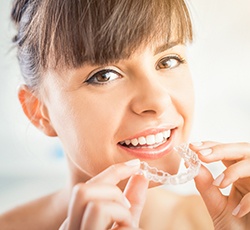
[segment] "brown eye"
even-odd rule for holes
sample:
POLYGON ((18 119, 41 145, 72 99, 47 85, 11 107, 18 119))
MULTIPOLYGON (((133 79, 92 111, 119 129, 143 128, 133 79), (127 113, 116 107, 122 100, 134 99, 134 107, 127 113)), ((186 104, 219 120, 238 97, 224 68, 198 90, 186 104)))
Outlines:
POLYGON ((121 77, 120 74, 113 70, 107 69, 103 70, 102 70, 92 75, 86 82, 89 84, 105 84, 115 80, 121 77))
POLYGON ((181 64, 184 63, 184 60, 177 56, 168 56, 160 60, 157 66, 157 69, 171 69, 177 67, 181 64))

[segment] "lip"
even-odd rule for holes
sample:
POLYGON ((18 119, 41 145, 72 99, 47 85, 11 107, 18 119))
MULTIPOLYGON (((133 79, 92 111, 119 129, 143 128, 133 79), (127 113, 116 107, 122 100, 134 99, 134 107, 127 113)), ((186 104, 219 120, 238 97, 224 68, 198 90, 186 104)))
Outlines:
POLYGON ((127 153, 137 158, 147 160, 151 160, 158 159, 169 153, 173 151, 174 145, 174 141, 176 133, 176 127, 171 127, 173 128, 167 127, 163 128, 159 128, 149 129, 143 132, 137 134, 129 139, 137 138, 141 136, 146 136, 152 134, 156 134, 165 130, 171 129, 171 135, 167 140, 167 141, 158 146, 154 148, 130 148, 123 146, 118 143, 118 146, 127 153))
POLYGON ((173 130, 177 127, 173 125, 170 126, 170 125, 166 126, 162 126, 155 128, 150 128, 136 134, 137 135, 131 136, 129 137, 124 140, 124 141, 127 140, 131 140, 135 138, 140 138, 138 137, 144 136, 144 137, 148 135, 154 135, 160 132, 162 132, 168 130, 173 130))

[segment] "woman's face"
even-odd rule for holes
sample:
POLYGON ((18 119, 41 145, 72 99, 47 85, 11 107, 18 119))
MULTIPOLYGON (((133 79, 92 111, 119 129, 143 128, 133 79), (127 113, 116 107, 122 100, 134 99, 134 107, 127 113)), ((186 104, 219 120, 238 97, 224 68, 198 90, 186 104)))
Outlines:
POLYGON ((88 179, 112 164, 126 161, 135 158, 139 158, 143 161, 147 161, 150 165, 169 172, 176 173, 179 163, 179 158, 173 150, 173 147, 187 141, 192 122, 194 99, 192 81, 186 61, 185 46, 179 45, 167 48, 163 43, 163 46, 148 48, 135 52, 130 58, 105 66, 85 65, 78 69, 60 71, 63 73, 48 73, 43 82, 42 98, 46 106, 53 126, 62 142, 71 166, 81 173, 82 177, 88 179))

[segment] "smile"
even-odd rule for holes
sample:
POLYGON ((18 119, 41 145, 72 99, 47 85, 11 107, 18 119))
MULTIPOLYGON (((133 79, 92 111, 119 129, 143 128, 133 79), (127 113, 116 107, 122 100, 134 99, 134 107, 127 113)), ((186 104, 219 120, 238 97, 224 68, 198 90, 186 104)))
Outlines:
POLYGON ((124 146, 126 146, 130 148, 155 148, 164 143, 165 143, 170 136, 171 134, 171 130, 165 130, 167 131, 160 132, 154 135, 152 134, 145 137, 143 136, 137 137, 139 138, 134 138, 130 140, 126 140, 118 143, 124 146))
POLYGON ((173 142, 176 131, 175 133, 176 128, 172 129, 160 130, 157 133, 155 130, 147 135, 140 135, 136 137, 122 141, 119 142, 118 145, 120 147, 124 150, 131 155, 138 158, 147 160, 160 158, 173 150, 173 142))

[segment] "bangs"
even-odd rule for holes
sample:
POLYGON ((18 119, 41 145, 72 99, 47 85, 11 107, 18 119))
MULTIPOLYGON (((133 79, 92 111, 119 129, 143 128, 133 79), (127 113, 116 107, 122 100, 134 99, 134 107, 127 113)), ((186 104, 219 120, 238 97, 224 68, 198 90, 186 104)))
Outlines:
POLYGON ((173 42, 185 44, 192 41, 192 26, 188 10, 183 0, 84 0, 44 0, 39 7, 38 13, 35 17, 40 20, 32 20, 38 24, 31 27, 36 29, 31 32, 31 37, 39 36, 38 41, 37 48, 40 64, 44 69, 61 67, 76 68, 81 66, 85 63, 101 65, 110 63, 129 58, 136 50, 154 42, 173 42))

